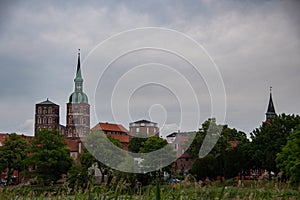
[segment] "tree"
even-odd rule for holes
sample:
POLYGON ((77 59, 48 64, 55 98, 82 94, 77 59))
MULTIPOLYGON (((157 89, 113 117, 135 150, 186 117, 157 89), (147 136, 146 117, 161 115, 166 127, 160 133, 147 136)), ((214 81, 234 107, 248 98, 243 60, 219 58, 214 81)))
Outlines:
MULTIPOLYGON (((238 159, 246 160, 246 156, 243 152, 245 145, 249 143, 245 133, 237 130, 233 128, 230 128, 226 125, 222 125, 216 124, 216 119, 210 118, 203 123, 202 126, 197 133, 189 149, 189 153, 195 158, 193 166, 192 171, 199 179, 205 177, 204 172, 199 172, 197 168, 198 167, 205 169, 204 171, 210 174, 205 175, 214 178, 217 176, 226 176, 227 178, 232 177, 237 175, 237 173, 242 171, 244 167, 246 167, 247 162, 242 162, 238 159), (199 160, 199 151, 202 145, 205 137, 210 134, 219 134, 218 140, 207 156, 208 158, 205 157, 199 160), (234 141, 238 143, 238 147, 231 147, 230 141, 234 141), (214 169, 214 173, 209 170, 207 169, 214 169), (214 161, 213 163, 209 162, 213 159, 214 161)), ((208 143, 205 144, 208 145, 208 143)))
POLYGON ((30 151, 31 155, 28 158, 27 163, 36 167, 35 174, 37 175, 39 183, 43 185, 49 185, 52 183, 56 183, 57 180, 60 179, 62 174, 66 174, 72 165, 73 160, 70 156, 70 149, 68 148, 63 136, 56 130, 50 130, 44 129, 39 131, 31 142, 31 146, 30 151))
POLYGON ((133 152, 134 153, 139 153, 139 152, 142 147, 142 145, 147 139, 148 138, 140 137, 136 136, 138 137, 134 137, 130 139, 128 146, 129 151, 133 152))
POLYGON ((20 136, 15 133, 12 133, 6 138, 2 147, 0 147, 0 171, 4 171, 4 170, 8 169, 7 180, 9 183, 11 180, 11 178, 14 170, 23 171, 25 170, 25 165, 24 161, 26 158, 28 154, 28 144, 26 140, 20 136))
POLYGON ((124 160, 125 156, 122 151, 118 152, 112 149, 112 144, 120 149, 122 148, 121 141, 115 138, 110 134, 105 135, 103 132, 99 131, 91 131, 91 132, 86 138, 86 144, 85 144, 89 152, 95 157, 95 161, 97 162, 99 170, 101 171, 102 177, 101 182, 104 182, 104 175, 108 175, 108 179, 107 183, 108 185, 113 177, 113 171, 109 166, 108 168, 107 164, 110 163, 115 166, 116 166, 122 162, 119 162, 124 160), (107 142, 107 138, 109 141, 111 142, 107 142))
POLYGON ((198 180, 205 180, 206 177, 214 178, 216 175, 215 165, 216 161, 215 157, 211 154, 209 154, 203 158, 198 158, 193 162, 191 170, 191 174, 193 174, 196 178, 198 180))
POLYGON ((79 155, 80 164, 76 164, 74 163, 68 173, 68 181, 70 188, 72 188, 73 190, 80 189, 81 187, 82 190, 86 189, 93 180, 92 181, 93 176, 89 171, 88 169, 96 162, 96 159, 88 152, 86 148, 83 151, 83 153, 79 155))
POLYGON ((281 152, 282 149, 286 144, 291 131, 295 130, 297 125, 300 124, 300 116, 288 115, 284 114, 277 116, 269 121, 265 122, 258 128, 254 130, 251 134, 252 141, 251 144, 251 149, 248 151, 251 156, 251 163, 257 167, 261 168, 278 173, 279 171, 276 165, 276 155, 281 152))
POLYGON ((290 135, 288 138, 287 144, 283 147, 281 152, 277 154, 276 162, 279 169, 285 173, 287 177, 290 177, 291 183, 294 184, 299 184, 300 182, 300 125, 298 125, 297 129, 290 133, 290 135))

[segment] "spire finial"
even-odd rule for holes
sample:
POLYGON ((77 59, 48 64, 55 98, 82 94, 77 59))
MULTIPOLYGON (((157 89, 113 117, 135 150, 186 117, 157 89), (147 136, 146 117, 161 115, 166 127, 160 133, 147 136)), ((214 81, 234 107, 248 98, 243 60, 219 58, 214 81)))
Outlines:
POLYGON ((272 86, 270 86, 270 93, 272 93, 272 86))

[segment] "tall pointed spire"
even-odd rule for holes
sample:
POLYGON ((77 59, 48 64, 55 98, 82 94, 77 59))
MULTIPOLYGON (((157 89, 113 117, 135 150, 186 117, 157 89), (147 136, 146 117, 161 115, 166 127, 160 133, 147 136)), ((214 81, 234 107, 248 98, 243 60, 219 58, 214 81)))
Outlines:
POLYGON ((272 87, 270 87, 270 95, 269 102, 266 115, 266 120, 268 120, 276 116, 275 108, 273 103, 272 96, 272 87))
POLYGON ((81 70, 80 53, 80 49, 78 49, 78 60, 76 72, 76 75, 74 80, 75 84, 75 89, 73 93, 71 95, 69 99, 69 102, 72 103, 88 103, 88 99, 86 94, 83 91, 83 79, 81 74, 81 70))
POLYGON ((77 65, 76 76, 74 80, 75 82, 78 81, 82 81, 83 83, 83 80, 81 74, 81 67, 80 63, 81 65, 80 60, 80 49, 78 49, 78 61, 77 65))

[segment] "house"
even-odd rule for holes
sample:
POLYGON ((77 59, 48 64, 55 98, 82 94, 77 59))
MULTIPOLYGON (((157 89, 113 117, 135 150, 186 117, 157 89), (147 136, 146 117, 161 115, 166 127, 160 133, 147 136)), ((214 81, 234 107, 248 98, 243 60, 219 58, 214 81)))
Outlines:
POLYGON ((127 151, 128 151, 128 144, 130 140, 130 136, 128 134, 128 130, 121 125, 122 124, 117 124, 105 122, 106 123, 100 122, 94 126, 91 130, 93 131, 94 130, 101 131, 105 134, 111 134, 113 138, 120 140, 123 149, 127 151))
POLYGON ((136 121, 129 124, 129 134, 132 136, 140 135, 149 137, 150 136, 158 136, 159 134, 159 128, 157 123, 146 120, 138 120, 140 121, 136 121))

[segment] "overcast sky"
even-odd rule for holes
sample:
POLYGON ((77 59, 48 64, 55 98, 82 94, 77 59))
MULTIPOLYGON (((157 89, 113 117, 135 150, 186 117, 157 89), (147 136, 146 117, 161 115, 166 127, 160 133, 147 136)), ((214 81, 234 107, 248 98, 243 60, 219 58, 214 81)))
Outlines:
MULTIPOLYGON (((211 101, 207 83, 199 77, 194 77, 192 68, 183 60, 166 52, 151 49, 132 53, 115 61, 106 72, 104 78, 94 85, 99 84, 94 93, 89 92, 93 85, 85 79, 96 70, 89 66, 88 54, 100 43, 112 36, 126 30, 147 27, 158 27, 175 30, 188 36, 203 46, 215 63, 223 80, 226 97, 226 114, 225 123, 247 133, 259 126, 264 119, 269 97, 269 87, 273 86, 273 99, 277 113, 300 114, 300 95, 299 91, 300 81, 300 2, 295 0, 277 1, 240 1, 236 0, 220 1, 215 0, 181 1, 177 0, 157 1, 145 1, 115 0, 107 1, 0 1, 0 112, 0 132, 15 132, 33 135, 34 106, 47 98, 60 105, 60 123, 65 124, 66 103, 75 86, 73 82, 77 61, 77 48, 81 49, 82 60, 86 60, 82 67, 84 81, 84 90, 88 92, 89 100, 95 98, 96 104, 90 107, 96 110, 97 118, 91 118, 91 128, 99 121, 122 123, 127 129, 129 122, 141 119, 150 119, 162 124, 180 124, 181 101, 187 104, 188 112, 197 110, 187 99, 183 99, 175 91, 183 91, 188 93, 180 80, 182 76, 191 83, 198 100, 200 111, 200 124, 211 115, 211 101), (157 84, 137 85, 136 90, 130 92, 130 80, 142 80, 152 76, 156 78, 152 81, 157 84), (129 92, 131 94, 130 99, 124 99, 130 113, 130 118, 118 116, 119 105, 129 92), (128 76, 130 69, 145 64, 143 71, 150 69, 148 76, 132 73, 128 76), (116 90, 112 99, 112 91, 118 82, 121 89, 116 90), (159 84, 161 79, 172 86, 159 84), (111 115, 112 109, 117 116, 111 115), (124 79, 126 84, 121 84, 124 79)), ((102 54, 97 53, 98 62, 97 71, 103 71, 106 66, 101 66, 102 60, 124 46, 119 40, 102 54)), ((187 55, 197 54, 182 43, 182 48, 187 55)), ((146 39, 137 34, 135 37, 137 42, 146 39)), ((180 126, 183 131, 195 129, 187 126, 180 126)), ((166 39, 157 37, 162 44, 166 39)))

